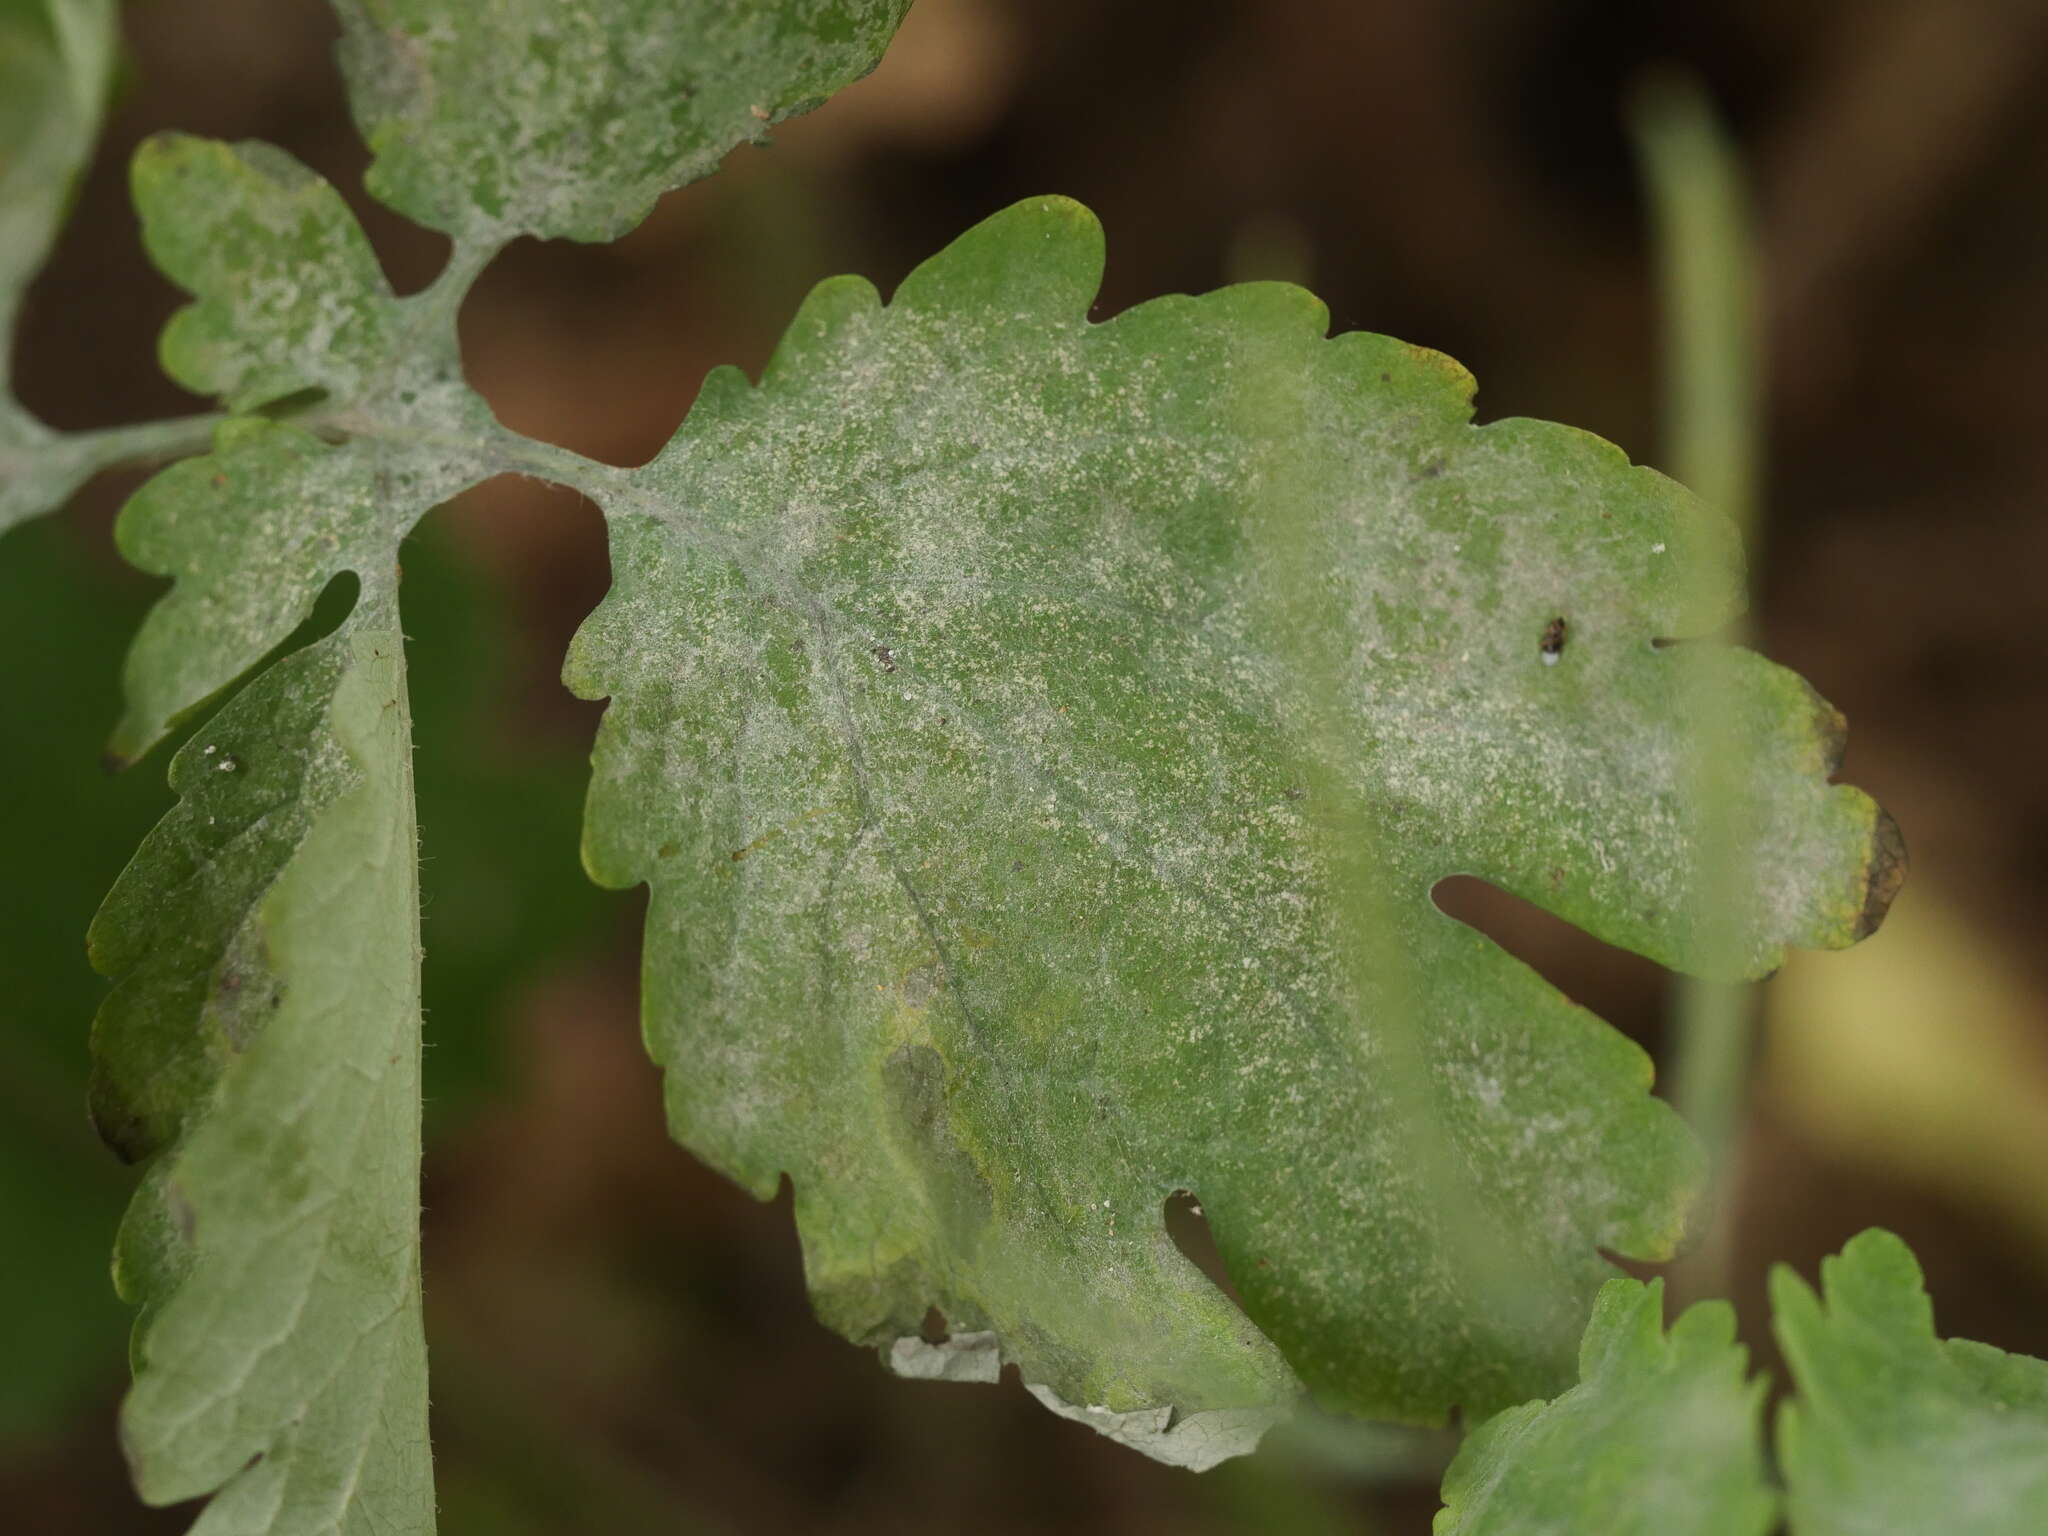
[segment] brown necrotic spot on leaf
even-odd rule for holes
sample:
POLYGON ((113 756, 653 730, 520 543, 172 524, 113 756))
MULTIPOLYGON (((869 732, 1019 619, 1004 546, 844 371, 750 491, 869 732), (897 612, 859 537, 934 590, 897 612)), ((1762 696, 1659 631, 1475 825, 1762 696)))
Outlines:
POLYGON ((1864 900, 1855 931, 1855 937, 1861 939, 1875 932, 1881 924, 1907 873, 1908 857, 1902 833, 1895 819, 1887 812, 1879 809, 1873 828, 1864 900))

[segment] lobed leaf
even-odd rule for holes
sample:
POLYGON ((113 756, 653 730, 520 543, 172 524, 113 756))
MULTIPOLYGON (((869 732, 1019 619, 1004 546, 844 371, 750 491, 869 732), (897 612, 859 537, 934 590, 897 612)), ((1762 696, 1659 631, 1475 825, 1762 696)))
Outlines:
POLYGON ((215 1494, 195 1533, 427 1532, 433 1528, 418 1257, 419 949, 409 722, 395 609, 386 598, 363 603, 338 632, 278 663, 229 703, 173 760, 179 803, 145 842, 93 925, 93 961, 118 982, 95 1024, 94 1113, 109 1140, 129 1156, 155 1155, 117 1245, 116 1286, 142 1309, 133 1349, 136 1380, 122 1411, 123 1440, 139 1492, 153 1504, 215 1494))
POLYGON ((1511 1408, 1487 1421, 1468 1438, 1444 1478, 1444 1507, 1434 1519, 1435 1536, 1570 1536, 1595 1530, 1610 1536, 1764 1536, 1774 1528, 1776 1499, 1766 1480, 1760 1430, 1766 1382, 1747 1379, 1747 1352, 1735 1344, 1735 1314, 1725 1301, 1693 1305, 1665 1334, 1662 1325, 1662 1283, 1614 1279, 1602 1287, 1580 1349, 1580 1384, 1556 1399, 1511 1408))
POLYGON ((108 883, 162 809, 161 784, 91 773, 126 627, 138 615, 137 593, 75 524, 52 519, 11 531, 0 542, 0 743, 7 793, 0 805, 0 842, 17 877, 0 884, 0 995, 7 1003, 0 1029, 0 1079, 9 1085, 8 1112, 0 1118, 0 1222, 11 1258, 0 1266, 0 1315, 21 1320, 6 1333, 5 1371, 0 1373, 0 1454, 96 1408, 118 1364, 126 1314, 106 1283, 106 1241, 130 1192, 79 1112, 87 1088, 80 1034, 104 990, 85 961, 80 938, 108 883))
POLYGON ((475 458, 459 454, 438 457, 369 437, 333 445, 293 425, 240 417, 220 426, 212 453, 175 463, 144 484, 123 508, 115 530, 122 555, 143 571, 175 577, 175 586, 150 610, 123 668, 127 707, 109 745, 119 759, 134 759, 150 748, 169 727, 253 667, 309 616, 322 589, 338 575, 391 569, 403 536, 423 514, 484 474, 475 458))
POLYGON ((1788 1267, 1776 1268, 1771 1279, 1774 1326, 1800 1396, 1779 1409, 1776 1439, 1795 1536, 1900 1536, 1938 1530, 1965 1536, 2033 1536, 2048 1518, 2048 1363, 1965 1340, 1939 1340, 1918 1264, 1905 1244, 1888 1232, 1872 1228, 1822 1264, 1823 1299, 1788 1267))
POLYGON ((523 234, 593 241, 614 239, 641 221, 661 193, 708 175, 737 144, 765 140, 770 124, 809 109, 874 67, 910 0, 612 0, 570 6, 547 0, 493 0, 479 8, 440 0, 335 0, 345 29, 341 55, 357 121, 376 158, 367 179, 373 195, 412 218, 466 242, 495 243, 523 234))
MULTIPOLYGON (((326 588, 353 572, 361 595, 339 630, 263 669, 172 763, 182 802, 147 841, 93 926, 94 962, 117 979, 96 1023, 92 1106, 103 1135, 127 1157, 153 1159, 118 1245, 118 1288, 143 1306, 123 1430, 138 1487, 152 1503, 214 1495, 196 1529, 204 1534, 432 1530, 418 1273, 419 953, 410 734, 395 586, 398 543, 427 509, 487 474, 568 458, 506 434, 463 382, 453 319, 465 289, 498 243, 521 231, 602 236, 625 228, 659 190, 710 170, 728 147, 872 64, 904 1, 571 8, 499 3, 485 25, 453 6, 370 1, 342 6, 357 106, 376 137, 375 189, 461 236, 447 273, 422 295, 396 298, 341 198, 280 150, 163 136, 137 153, 132 184, 151 256, 194 297, 161 339, 165 370, 234 412, 212 436, 212 452, 164 470, 130 500, 116 533, 131 562, 175 581, 145 622, 129 658, 116 757, 134 757, 285 644, 326 588)), ((185 442, 190 426, 122 439, 138 452, 185 442)))
MULTIPOLYGON (((90 160, 111 79, 117 39, 113 0, 0 0, 0 355, 11 350, 13 320, 23 292, 48 255, 76 180, 90 160)), ((0 359, 0 384, 7 379, 6 362, 0 359)))
POLYGON ((1900 872, 1895 831, 1866 796, 1830 785, 1842 724, 1799 678, 1749 653, 1696 641, 1739 602, 1739 557, 1725 523, 1594 437, 1533 421, 1471 426, 1471 379, 1446 358, 1367 333, 1328 339, 1322 306, 1282 284, 1163 299, 1091 325, 1102 242, 1085 209, 1041 198, 987 221, 909 277, 888 306, 854 278, 817 289, 757 386, 717 371, 675 441, 645 470, 588 481, 611 517, 615 589, 577 637, 566 675, 579 694, 612 697, 596 752, 585 862, 607 885, 650 884, 645 1023, 677 1137, 763 1197, 790 1174, 815 1304, 841 1332, 893 1351, 935 1305, 1065 1411, 1142 1439, 1185 1423, 1219 1455, 1242 1449, 1303 1384, 1335 1407, 1431 1421, 1560 1390, 1608 1251, 1660 1258, 1677 1242, 1698 1162, 1637 1049, 1429 900, 1437 879, 1471 872, 1667 965, 1756 975, 1789 945, 1843 946, 1875 924, 1900 872), (1729 960, 1694 914, 1703 865, 1687 705, 1706 680, 1735 698, 1731 784, 1758 876, 1729 960), (1242 1313, 1167 1238, 1161 1204, 1177 1189, 1199 1195, 1244 1306, 1242 1313))
POLYGON ((321 590, 338 575, 391 570, 401 540, 426 511, 489 474, 496 423, 462 378, 452 327, 429 297, 395 298, 351 214, 331 187, 279 150, 166 135, 145 142, 135 158, 133 186, 149 252, 163 270, 197 297, 168 325, 160 347, 167 372, 192 388, 216 393, 236 411, 317 395, 317 411, 293 422, 243 415, 220 426, 210 454, 176 463, 146 484, 123 510, 116 532, 123 555, 141 569, 177 580, 139 632, 124 674, 128 705, 110 747, 123 760, 141 755, 177 720, 245 673, 306 618, 321 590))
POLYGON ((239 410, 297 410, 294 420, 237 414, 218 426, 210 454, 176 463, 146 483, 123 510, 116 537, 131 562, 175 581, 144 621, 124 673, 128 704, 112 746, 132 758, 284 644, 335 580, 353 573, 360 593, 339 630, 263 669, 172 761, 180 804, 144 845, 93 926, 94 963, 117 980, 95 1023, 92 1107, 103 1136, 126 1157, 155 1159, 121 1232, 116 1284, 141 1307, 123 1433, 138 1490, 153 1503, 214 1494, 196 1529, 203 1534, 430 1531, 434 1525, 418 1277, 420 1027, 417 871, 409 721, 396 600, 398 543, 422 514, 482 474, 495 423, 462 382, 448 313, 436 299, 396 299, 338 195, 279 151, 164 136, 138 152, 133 181, 151 255, 197 299, 172 320, 161 347, 168 372, 239 410))

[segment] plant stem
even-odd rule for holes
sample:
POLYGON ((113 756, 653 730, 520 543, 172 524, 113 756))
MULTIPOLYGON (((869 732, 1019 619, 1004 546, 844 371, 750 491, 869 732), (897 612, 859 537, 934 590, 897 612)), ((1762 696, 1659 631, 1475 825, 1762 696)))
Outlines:
MULTIPOLYGON (((204 451, 210 445, 214 431, 226 417, 220 413, 210 413, 73 433, 51 433, 25 444, 25 452, 60 457, 83 478, 102 470, 128 464, 148 464, 204 451)), ((0 478, 24 471, 25 465, 16 463, 0 447, 0 478)))
MULTIPOLYGON (((1631 125, 1651 207, 1662 302, 1666 455, 1673 474, 1734 522, 1754 568, 1762 382, 1756 340, 1757 284, 1749 205, 1738 154, 1696 82, 1659 75, 1643 82, 1632 104, 1631 125)), ((1732 1260, 1731 1192, 1738 1187, 1740 1148, 1755 1030, 1755 991, 1748 983, 1682 978, 1675 1007, 1674 1102, 1704 1144, 1711 1170, 1699 1228, 1701 1239, 1674 1288, 1693 1295, 1720 1295, 1728 1290, 1732 1260)), ((1730 795, 1709 755, 1730 712, 1726 699, 1702 698, 1698 784, 1706 864, 1699 929, 1708 938, 1723 936, 1731 903, 1743 900, 1749 883, 1737 850, 1747 843, 1732 833, 1730 795)), ((1749 643, 1749 625, 1739 616, 1723 635, 1730 644, 1749 643)))

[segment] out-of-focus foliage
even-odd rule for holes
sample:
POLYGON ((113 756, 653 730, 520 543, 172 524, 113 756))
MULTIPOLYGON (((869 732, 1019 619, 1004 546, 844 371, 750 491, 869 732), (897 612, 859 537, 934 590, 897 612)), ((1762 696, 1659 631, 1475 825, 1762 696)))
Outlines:
POLYGON ((1471 426, 1472 379, 1447 358, 1363 331, 1335 337, 1312 295, 1277 283, 1156 301, 1094 325, 1102 231, 1075 203, 1041 198, 991 218, 910 274, 887 306, 857 278, 821 285, 754 389, 733 369, 712 374, 676 440, 644 469, 585 482, 611 518, 615 587, 571 653, 572 686, 613 700, 598 747, 587 858, 601 880, 653 887, 645 1006, 677 1136, 764 1197, 789 1174, 820 1313, 911 1375, 992 1381, 1008 1359, 1047 1404, 1166 1459, 1204 1463, 1245 1446, 1302 1381, 1332 1407, 1431 1422, 1561 1385, 1608 1250, 1668 1257, 1698 1172, 1638 1053, 1428 898, 1442 876, 1475 871, 1603 937, 1684 969, 1757 975, 1793 944, 1847 946, 1874 926, 1898 881, 1895 831, 1866 795, 1830 783, 1842 726, 1802 680, 1745 649, 1655 641, 1708 631, 1740 603, 1739 559, 1726 523, 1594 437, 1540 422, 1471 426), (1690 704, 1705 685, 1731 696, 1721 754, 1754 882, 1709 926, 1692 905, 1702 866, 1690 704), (1161 1205, 1177 1187, 1198 1194, 1244 1303, 1242 1314, 1167 1241, 1161 1205), (943 1347, 916 1335, 934 1305, 954 1331, 943 1347))
POLYGON ((1579 1385, 1555 1400, 1509 1409, 1474 1429, 1446 1476, 1435 1536, 1518 1536, 1599 1531, 1605 1536, 1764 1536, 1774 1525, 1776 1501, 1766 1482, 1761 1432, 1765 1382, 1747 1379, 1747 1352, 1734 1343, 1735 1315, 1725 1301, 1698 1302, 1665 1333, 1662 1321, 1663 1284, 1616 1279, 1604 1286, 1582 1342, 1579 1385))
POLYGON ((1914 1536, 1937 1530, 1960 1536, 2036 1536, 2048 1515, 2048 1361, 2014 1355, 1970 1340, 1939 1340, 1918 1264, 1905 1244, 1886 1231, 1864 1232, 1821 1266, 1822 1294, 1783 1266, 1771 1278, 1774 1326, 1799 1395, 1780 1409, 1776 1438, 1794 1536, 1914 1536))
MULTIPOLYGON (((26 285, 47 256, 77 178, 91 155, 112 73, 115 44, 115 0, 0 0, 0 359, 11 354, 15 315, 26 285)), ((0 387, 11 379, 9 362, 0 360, 0 387)))

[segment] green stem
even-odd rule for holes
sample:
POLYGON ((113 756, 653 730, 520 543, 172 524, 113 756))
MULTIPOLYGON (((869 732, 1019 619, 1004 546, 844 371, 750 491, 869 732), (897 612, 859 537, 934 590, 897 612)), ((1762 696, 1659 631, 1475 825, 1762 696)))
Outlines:
MULTIPOLYGON (((1666 452, 1672 473, 1735 523, 1754 564, 1762 387, 1756 340, 1757 286, 1749 206, 1738 155, 1700 88, 1687 78, 1659 77, 1644 82, 1631 106, 1632 129, 1651 205, 1662 302, 1666 452)), ((1704 1143, 1712 1172, 1700 1224, 1702 1239, 1675 1288, 1696 1295, 1724 1295, 1732 1275, 1731 1191, 1735 1190, 1754 1042, 1756 997, 1750 985, 1689 978, 1682 980, 1675 1010, 1674 1103, 1704 1143)), ((1701 759, 1694 777, 1702 804, 1698 829, 1707 855, 1699 926, 1704 938, 1728 940, 1731 908, 1747 888, 1728 790, 1709 755, 1731 708, 1716 692, 1699 701, 1701 759)), ((1739 618, 1724 635, 1731 644, 1749 643, 1749 624, 1739 618)))
POLYGON ((0 478, 28 471, 28 456, 59 459, 83 477, 122 465, 153 463, 203 452, 210 446, 213 432, 226 418, 218 412, 74 433, 52 433, 32 439, 15 454, 0 446, 0 478))
POLYGON ((472 286, 502 248, 502 241, 458 239, 443 270, 428 287, 404 302, 414 307, 420 333, 442 348, 449 358, 459 359, 460 353, 456 324, 461 307, 472 286))

